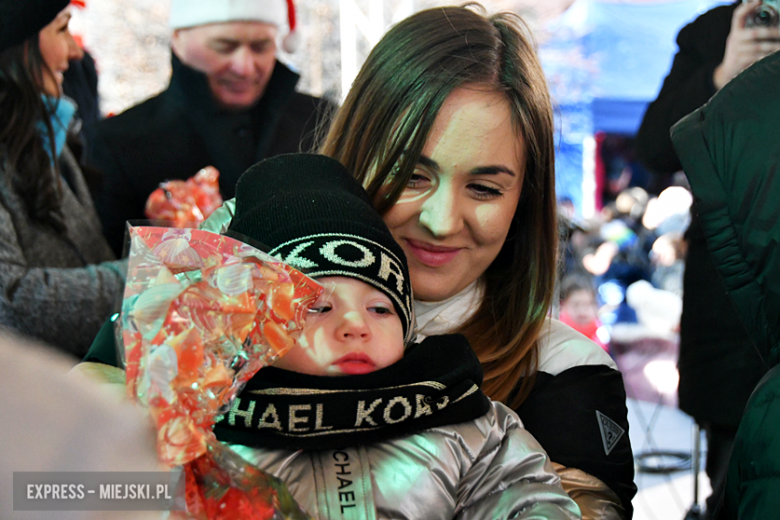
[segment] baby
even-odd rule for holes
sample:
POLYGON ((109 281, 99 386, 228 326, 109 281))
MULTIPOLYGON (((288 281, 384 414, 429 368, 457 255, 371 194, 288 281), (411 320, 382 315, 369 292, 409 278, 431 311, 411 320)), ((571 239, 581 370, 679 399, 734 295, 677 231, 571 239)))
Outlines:
POLYGON ((326 289, 313 307, 304 332, 294 348, 273 366, 260 370, 239 395, 228 415, 214 428, 218 438, 261 469, 282 479, 300 505, 316 518, 418 518, 433 519, 472 518, 579 518, 579 508, 564 492, 544 450, 522 426, 515 413, 481 393, 482 366, 462 335, 432 336, 415 344, 411 288, 404 254, 375 210, 364 190, 338 162, 320 155, 296 154, 271 158, 250 168, 237 183, 235 215, 226 234, 269 246, 270 253, 318 280, 326 289))

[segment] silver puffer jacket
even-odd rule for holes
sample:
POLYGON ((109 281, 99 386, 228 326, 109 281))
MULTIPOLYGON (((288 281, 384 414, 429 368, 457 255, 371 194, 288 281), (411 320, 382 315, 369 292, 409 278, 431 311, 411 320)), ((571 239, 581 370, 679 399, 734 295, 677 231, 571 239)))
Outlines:
POLYGON ((370 445, 330 450, 266 450, 237 445, 230 446, 252 464, 282 479, 300 506, 316 519, 425 519, 575 519, 580 518, 579 509, 563 490, 545 451, 523 427, 516 414, 503 405, 494 402, 487 414, 475 420, 450 426, 432 428, 416 434, 370 445))

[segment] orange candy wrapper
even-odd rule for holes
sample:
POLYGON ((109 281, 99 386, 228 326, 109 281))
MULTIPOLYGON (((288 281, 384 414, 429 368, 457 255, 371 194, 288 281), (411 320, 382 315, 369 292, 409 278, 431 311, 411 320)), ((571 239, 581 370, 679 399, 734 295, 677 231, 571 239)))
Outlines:
POLYGON ((215 519, 242 518, 247 519, 306 518, 278 480, 254 468, 221 444, 211 431, 218 415, 228 410, 232 400, 255 373, 288 351, 301 331, 309 308, 323 290, 321 286, 296 270, 241 241, 204 230, 151 227, 132 227, 127 280, 122 307, 121 330, 129 397, 148 407, 158 431, 157 445, 160 461, 169 466, 185 465, 187 512, 190 518, 215 519))
POLYGON ((212 166, 208 166, 186 181, 178 180, 167 181, 161 184, 159 188, 152 192, 146 202, 145 211, 146 216, 151 219, 169 222, 172 227, 179 228, 195 228, 211 215, 213 211, 222 205, 223 201, 219 191, 219 172, 212 166))

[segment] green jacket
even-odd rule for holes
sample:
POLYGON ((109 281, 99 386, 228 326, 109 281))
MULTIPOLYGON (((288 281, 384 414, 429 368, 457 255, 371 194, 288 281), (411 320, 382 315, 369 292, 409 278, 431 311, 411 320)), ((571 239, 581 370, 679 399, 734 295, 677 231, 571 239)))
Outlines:
MULTIPOLYGON (((706 105, 684 118, 672 128, 672 141, 690 182, 710 251, 728 293, 735 305, 735 311, 745 325, 751 339, 768 366, 776 366, 780 360, 780 237, 780 164, 780 53, 776 53, 751 66, 715 95, 706 105)), ((761 380, 748 403, 736 437, 729 469, 723 507, 718 518, 762 519, 779 517, 780 496, 780 406, 773 397, 780 392, 780 369, 773 369, 761 380)))

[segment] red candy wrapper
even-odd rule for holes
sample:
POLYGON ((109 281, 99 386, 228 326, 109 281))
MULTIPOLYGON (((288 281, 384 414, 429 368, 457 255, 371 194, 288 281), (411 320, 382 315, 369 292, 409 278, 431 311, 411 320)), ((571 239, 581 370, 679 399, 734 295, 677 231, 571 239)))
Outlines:
POLYGON ((219 171, 209 165, 185 181, 179 180, 166 181, 150 195, 146 202, 145 211, 146 216, 151 219, 169 222, 172 227, 179 228, 195 228, 211 215, 215 209, 223 205, 223 200, 219 192, 219 171))
POLYGON ((306 518, 278 480, 258 470, 218 442, 211 429, 220 413, 227 411, 232 400, 255 373, 288 351, 303 328, 306 313, 322 291, 322 287, 296 270, 241 241, 204 230, 151 227, 132 227, 127 280, 122 307, 121 330, 129 397, 148 407, 158 431, 157 445, 160 461, 169 466, 185 465, 187 512, 190 518, 215 519, 241 518, 246 519, 306 518))

